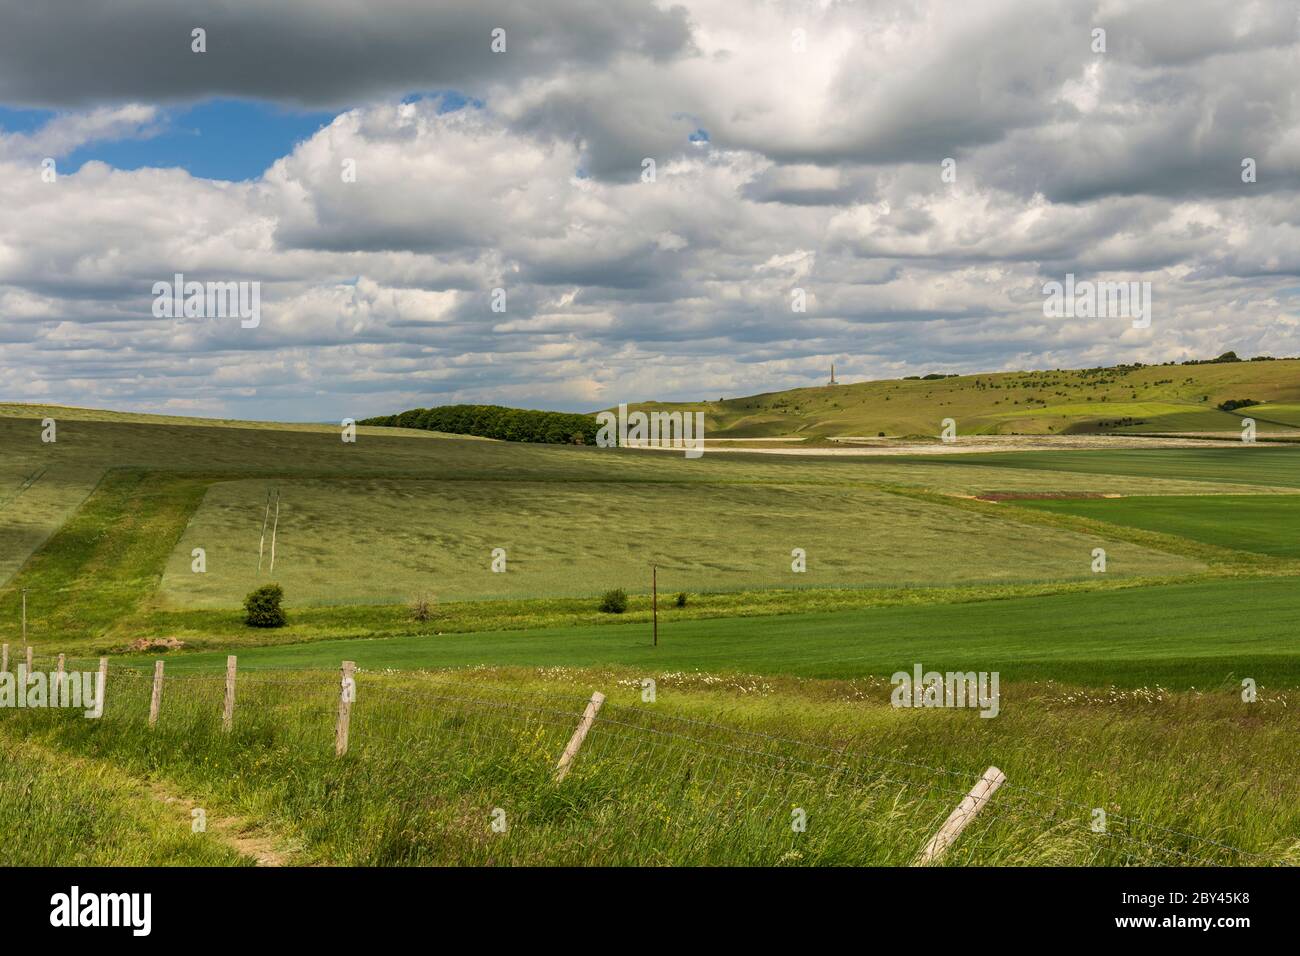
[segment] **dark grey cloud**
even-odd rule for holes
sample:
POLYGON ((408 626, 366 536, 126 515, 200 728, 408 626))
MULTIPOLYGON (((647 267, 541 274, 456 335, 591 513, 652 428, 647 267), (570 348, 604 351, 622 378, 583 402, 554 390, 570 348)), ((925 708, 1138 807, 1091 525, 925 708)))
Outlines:
POLYGON ((64 108, 133 100, 163 102, 221 96, 248 97, 315 107, 339 107, 386 95, 445 88, 469 91, 580 66, 594 66, 631 53, 659 62, 685 53, 691 42, 684 8, 661 9, 649 0, 491 0, 386 0, 374 3, 345 0, 207 0, 181 4, 166 0, 122 0, 108 5, 59 0, 36 3, 1 0, 0 11, 0 101, 15 106, 64 108), (495 28, 506 30, 506 53, 493 53, 489 43, 495 28), (206 53, 191 50, 191 30, 206 29, 206 53))

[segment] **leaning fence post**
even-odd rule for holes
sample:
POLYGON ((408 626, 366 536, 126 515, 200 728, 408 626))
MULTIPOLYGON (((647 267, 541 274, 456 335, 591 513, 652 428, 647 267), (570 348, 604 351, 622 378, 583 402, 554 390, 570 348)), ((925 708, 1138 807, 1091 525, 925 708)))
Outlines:
POLYGON ((927 865, 940 859, 982 807, 1007 778, 998 768, 990 766, 926 846, 913 865, 927 865))
POLYGON ((104 705, 108 666, 108 657, 104 656, 99 659, 99 665, 97 681, 96 703, 101 716, 104 710, 104 705))
POLYGON ((156 725, 160 708, 164 670, 164 663, 161 659, 155 662, 154 678, 153 682, 150 709, 149 722, 150 726, 156 725))
POLYGON ((606 696, 597 691, 593 693, 578 726, 568 743, 557 765, 555 775, 555 782, 561 782, 566 777, 571 765, 588 733, 606 696))
POLYGON ((224 706, 223 713, 223 730, 228 732, 232 729, 235 700, 236 667, 237 657, 233 655, 228 655, 227 663, 224 706))
POLYGON ((355 667, 355 662, 343 660, 341 668, 341 689, 337 724, 336 729, 336 756, 343 756, 348 749, 351 706, 356 696, 354 673, 355 667))
POLYGON ((57 658, 54 695, 56 695, 56 700, 61 699, 65 675, 65 654, 60 653, 57 658))

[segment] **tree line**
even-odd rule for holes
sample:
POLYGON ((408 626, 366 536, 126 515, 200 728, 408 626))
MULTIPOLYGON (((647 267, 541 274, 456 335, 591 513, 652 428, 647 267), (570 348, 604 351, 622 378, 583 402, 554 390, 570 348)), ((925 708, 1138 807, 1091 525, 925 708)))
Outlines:
POLYGON ((359 424, 372 426, 417 428, 427 430, 522 442, 562 444, 594 444, 599 427, 594 415, 521 409, 492 405, 451 405, 429 408, 418 408, 387 416, 381 416, 362 420, 359 424))

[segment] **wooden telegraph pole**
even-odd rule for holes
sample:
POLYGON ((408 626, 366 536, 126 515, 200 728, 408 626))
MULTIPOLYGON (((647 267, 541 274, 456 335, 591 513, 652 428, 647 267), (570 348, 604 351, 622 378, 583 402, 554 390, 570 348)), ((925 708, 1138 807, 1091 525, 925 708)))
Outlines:
POLYGON ((22 587, 22 640, 25 647, 27 644, 27 599, 26 597, 28 589, 22 587))
POLYGON ((653 645, 657 647, 657 565, 652 564, 652 589, 653 621, 653 645))

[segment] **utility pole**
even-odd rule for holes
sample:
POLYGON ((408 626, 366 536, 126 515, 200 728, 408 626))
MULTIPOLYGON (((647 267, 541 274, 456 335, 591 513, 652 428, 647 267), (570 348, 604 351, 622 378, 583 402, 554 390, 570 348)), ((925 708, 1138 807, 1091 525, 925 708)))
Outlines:
POLYGON ((652 564, 652 594, 653 616, 653 645, 657 647, 657 565, 652 564))
POLYGON ((25 647, 27 643, 27 614, 26 609, 28 588, 22 588, 22 640, 25 647))

